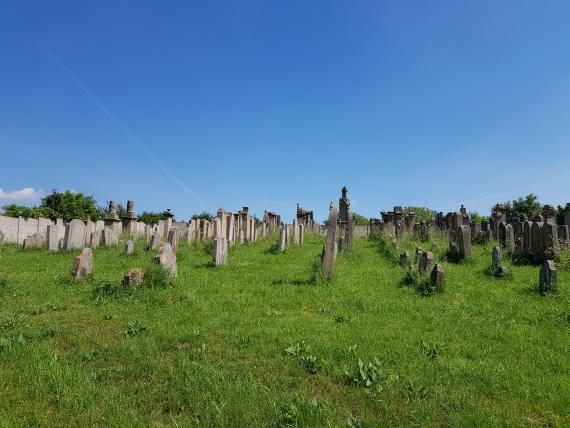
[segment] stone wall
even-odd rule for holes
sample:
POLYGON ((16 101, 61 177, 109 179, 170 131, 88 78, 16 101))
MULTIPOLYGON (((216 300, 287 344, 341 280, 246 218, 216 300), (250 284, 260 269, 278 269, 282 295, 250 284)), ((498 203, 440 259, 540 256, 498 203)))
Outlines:
POLYGON ((39 218, 39 219, 19 217, 17 218, 4 216, 0 215, 0 230, 4 235, 4 242, 11 243, 23 243, 24 239, 33 234, 38 233, 42 234, 43 237, 46 238, 48 225, 58 226, 58 239, 63 239, 65 232, 65 222, 61 219, 52 220, 44 218, 39 218))

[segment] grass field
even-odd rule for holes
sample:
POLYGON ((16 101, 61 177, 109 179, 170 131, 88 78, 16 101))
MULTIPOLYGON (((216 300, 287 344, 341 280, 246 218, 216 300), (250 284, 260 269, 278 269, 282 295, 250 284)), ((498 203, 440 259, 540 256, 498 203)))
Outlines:
MULTIPOLYGON (((445 292, 427 297, 403 285, 404 272, 374 240, 356 239, 353 252, 339 255, 331 285, 324 283, 315 270, 324 238, 308 235, 304 247, 291 247, 284 254, 273 251, 276 238, 231 248, 227 267, 211 268, 208 246, 181 244, 178 255, 178 277, 171 286, 104 295, 101 284, 116 284, 130 268, 151 266, 154 254, 145 250, 143 242, 137 242, 135 256, 126 258, 121 247, 95 249, 93 278, 75 283, 69 280, 74 253, 25 252, 12 245, 0 246, 0 426, 60 425, 70 426, 100 425, 123 426, 169 425, 244 426, 258 425, 349 426, 570 426, 570 269, 558 269, 559 293, 541 297, 536 291, 539 267, 507 265, 513 274, 512 279, 497 279, 484 273, 490 263, 492 245, 474 247, 474 258, 462 264, 445 263, 445 292)), ((423 247, 434 250, 439 263, 446 248, 443 238, 423 247)), ((407 242, 412 255, 416 244, 407 242)))

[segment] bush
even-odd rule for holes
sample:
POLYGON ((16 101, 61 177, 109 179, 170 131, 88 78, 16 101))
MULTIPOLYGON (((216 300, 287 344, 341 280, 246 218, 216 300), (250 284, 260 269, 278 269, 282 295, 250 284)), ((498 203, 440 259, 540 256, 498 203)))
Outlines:
POLYGON ((147 224, 152 224, 154 225, 159 223, 159 222, 162 218, 162 213, 150 212, 144 211, 143 213, 138 216, 138 221, 143 222, 147 224))
POLYGON ((205 219, 209 221, 212 221, 214 217, 213 215, 205 211, 204 212, 197 214, 192 215, 191 219, 196 220, 201 219, 205 219))

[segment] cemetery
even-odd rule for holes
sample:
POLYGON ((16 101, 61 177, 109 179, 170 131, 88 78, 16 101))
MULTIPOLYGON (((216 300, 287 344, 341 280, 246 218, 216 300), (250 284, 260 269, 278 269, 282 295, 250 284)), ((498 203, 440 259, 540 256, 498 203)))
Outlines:
POLYGON ((4 398, 0 405, 0 415, 12 425, 232 425, 400 426, 405 425, 530 425, 567 426, 570 422, 570 233, 570 203, 561 212, 546 204, 538 215, 508 212, 504 205, 496 204, 487 218, 477 221, 462 204, 456 211, 419 219, 417 213, 397 205, 365 225, 356 225, 347 186, 342 188, 338 200, 331 201, 325 221, 319 225, 313 212, 297 204, 295 218, 289 220, 267 209, 259 219, 246 206, 232 212, 220 207, 214 216, 177 222, 173 210, 165 209, 157 223, 139 222, 133 200, 119 216, 118 202, 110 201, 101 220, 0 216, 0 368, 4 398))

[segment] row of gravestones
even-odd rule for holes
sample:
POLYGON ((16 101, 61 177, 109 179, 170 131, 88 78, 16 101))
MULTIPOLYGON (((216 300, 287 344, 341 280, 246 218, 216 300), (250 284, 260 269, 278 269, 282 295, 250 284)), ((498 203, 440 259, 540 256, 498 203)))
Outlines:
POLYGON ((87 225, 83 220, 75 219, 66 224, 64 238, 59 240, 58 226, 52 225, 47 225, 47 238, 40 233, 34 233, 23 240, 23 249, 40 248, 45 246, 47 241, 47 247, 49 251, 68 251, 82 248, 87 245, 93 249, 101 245, 108 246, 114 246, 118 245, 119 232, 112 228, 106 227, 99 230, 95 228, 95 223, 88 221, 87 225))
POLYGON ((298 219, 294 219, 292 225, 282 224, 279 229, 278 242, 278 252, 284 252, 288 245, 294 244, 295 245, 304 245, 305 229, 305 225, 300 223, 298 219))
POLYGON ((406 269, 411 271, 416 270, 423 275, 429 274, 430 283, 432 290, 440 290, 444 280, 444 273, 443 266, 439 264, 435 264, 435 259, 434 254, 430 251, 423 250, 421 247, 416 247, 415 260, 416 265, 413 265, 409 254, 406 250, 400 254, 399 261, 400 265, 406 269))

